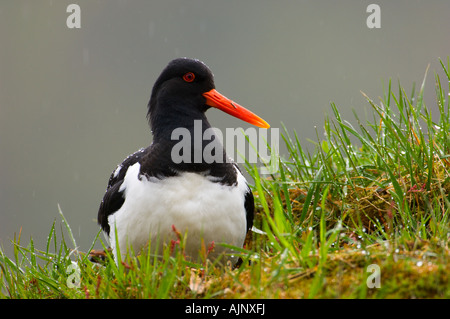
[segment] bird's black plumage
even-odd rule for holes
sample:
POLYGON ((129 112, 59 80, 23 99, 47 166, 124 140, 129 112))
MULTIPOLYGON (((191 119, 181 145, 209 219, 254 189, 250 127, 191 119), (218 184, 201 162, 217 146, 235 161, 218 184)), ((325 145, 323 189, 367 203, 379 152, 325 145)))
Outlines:
POLYGON ((121 207, 125 200, 123 192, 119 190, 123 182, 126 173, 128 168, 135 163, 140 161, 144 153, 144 149, 141 149, 130 155, 121 163, 111 175, 108 183, 106 191, 100 205, 98 213, 98 223, 108 235, 110 231, 110 227, 108 223, 107 217, 116 211, 121 207))
MULTIPOLYGON (((171 61, 158 78, 153 87, 148 107, 147 118, 152 129, 153 141, 151 145, 134 153, 126 158, 111 175, 106 192, 100 205, 98 213, 98 222, 106 233, 110 234, 110 225, 108 221, 108 217, 118 211, 126 200, 122 185, 129 168, 139 162, 140 169, 138 178, 156 178, 160 180, 180 175, 184 171, 212 177, 212 181, 223 185, 234 186, 238 183, 237 176, 239 169, 237 165, 228 158, 223 147, 218 150, 223 161, 208 163, 203 160, 199 162, 191 161, 178 163, 174 162, 171 155, 172 148, 179 141, 171 139, 173 130, 182 127, 193 133, 195 120, 200 121, 202 133, 211 127, 205 115, 205 111, 210 108, 202 94, 215 88, 212 73, 205 64, 197 60, 182 58, 171 61), (190 71, 195 75, 195 81, 189 83, 182 77, 190 71)), ((254 201, 252 193, 247 184, 244 203, 246 214, 246 228, 248 232, 253 226, 254 201)), ((202 142, 202 150, 211 140, 202 142)), ((192 140, 192 156, 196 150, 192 140)), ((194 134, 190 134, 193 139, 194 134)))

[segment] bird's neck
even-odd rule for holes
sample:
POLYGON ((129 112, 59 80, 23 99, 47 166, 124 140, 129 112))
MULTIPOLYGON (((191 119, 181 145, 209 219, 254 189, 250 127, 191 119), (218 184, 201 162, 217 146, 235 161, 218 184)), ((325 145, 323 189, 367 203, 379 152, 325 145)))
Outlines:
POLYGON ((194 133, 199 133, 200 130, 202 135, 207 129, 211 128, 211 126, 203 112, 188 113, 178 112, 172 112, 161 115, 155 113, 150 119, 150 125, 152 129, 153 139, 154 141, 163 140, 168 140, 173 139, 173 136, 185 132, 189 131, 192 137, 194 133))
POLYGON ((175 172, 192 172, 205 173, 217 177, 219 181, 222 181, 227 184, 233 184, 236 178, 233 166, 229 161, 221 142, 214 133, 209 123, 204 115, 197 118, 190 116, 189 120, 184 120, 178 115, 175 120, 166 117, 157 121, 157 126, 153 128, 153 139, 151 156, 150 161, 153 162, 152 167, 159 166, 158 171, 164 175, 168 176, 175 172))

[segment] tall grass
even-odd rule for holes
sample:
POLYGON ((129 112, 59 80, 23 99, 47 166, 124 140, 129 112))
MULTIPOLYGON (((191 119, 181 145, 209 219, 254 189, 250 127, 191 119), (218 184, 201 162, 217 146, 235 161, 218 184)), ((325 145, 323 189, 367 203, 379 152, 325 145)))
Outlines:
MULTIPOLYGON (((377 104, 363 93, 373 110, 373 120, 364 123, 355 112, 356 124, 343 119, 336 105, 332 102, 331 107, 334 117, 325 119, 323 139, 318 134, 315 151, 311 154, 304 151, 297 135, 291 136, 285 127, 283 137, 289 153, 287 158, 280 161, 280 174, 269 179, 261 179, 256 169, 251 170, 255 179, 255 188, 261 208, 259 225, 266 231, 269 245, 277 251, 289 251, 292 264, 315 270, 316 275, 311 284, 309 297, 313 297, 320 291, 323 284, 324 267, 330 254, 342 251, 344 247, 354 246, 369 254, 367 248, 382 244, 389 254, 401 248, 411 251, 426 244, 427 249, 439 251, 442 258, 448 261, 450 198, 450 118, 448 90, 443 89, 439 76, 435 73, 438 119, 433 119, 431 111, 424 104, 424 91, 428 68, 416 98, 413 93, 409 98, 399 83, 398 93, 393 92, 391 81, 383 98, 377 104)), ((447 65, 440 61, 446 77, 450 81, 448 60, 447 65)), ((449 288, 448 277, 444 282, 449 288)))

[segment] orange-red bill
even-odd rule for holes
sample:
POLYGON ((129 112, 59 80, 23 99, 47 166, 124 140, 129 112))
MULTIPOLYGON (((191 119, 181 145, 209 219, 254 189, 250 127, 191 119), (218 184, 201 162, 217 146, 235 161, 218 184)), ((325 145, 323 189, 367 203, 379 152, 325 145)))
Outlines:
POLYGON ((206 99, 206 105, 217 108, 233 116, 256 126, 263 128, 269 128, 270 126, 268 123, 258 116, 250 111, 229 99, 214 89, 202 94, 206 99))

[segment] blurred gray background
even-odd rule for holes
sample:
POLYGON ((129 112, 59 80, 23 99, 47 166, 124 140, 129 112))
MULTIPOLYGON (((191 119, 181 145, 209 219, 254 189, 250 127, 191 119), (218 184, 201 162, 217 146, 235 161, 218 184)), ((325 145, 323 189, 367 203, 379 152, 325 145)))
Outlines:
MULTIPOLYGON (((26 244, 31 236, 38 248, 43 248, 52 223, 56 220, 59 229, 58 203, 66 216, 81 250, 88 249, 99 229, 96 222, 97 210, 111 172, 127 155, 152 142, 145 115, 152 85, 160 72, 172 58, 184 56, 201 59, 213 70, 219 91, 261 116, 274 127, 281 127, 281 121, 291 130, 296 130, 306 146, 308 139, 316 140, 316 128, 321 134, 325 114, 331 114, 330 102, 335 102, 347 120, 353 121, 352 108, 362 117, 370 117, 370 110, 360 90, 376 101, 383 93, 383 84, 392 78, 395 90, 399 79, 409 94, 414 81, 420 87, 426 68, 430 64, 425 100, 429 108, 434 109, 434 72, 441 74, 438 58, 446 59, 450 52, 450 1, 436 0, 356 1, 352 0, 330 1, 217 1, 205 0, 191 1, 81 0, 77 1, 23 0, 0 0, 0 243, 6 252, 11 251, 10 241, 22 228, 22 243, 26 244), (70 29, 66 27, 67 7, 71 2, 81 6, 81 29, 70 29), (368 5, 373 2, 381 6, 381 29, 369 29, 366 24, 368 5)), ((212 125, 222 129, 248 125, 216 110, 209 110, 208 116, 212 125)))

